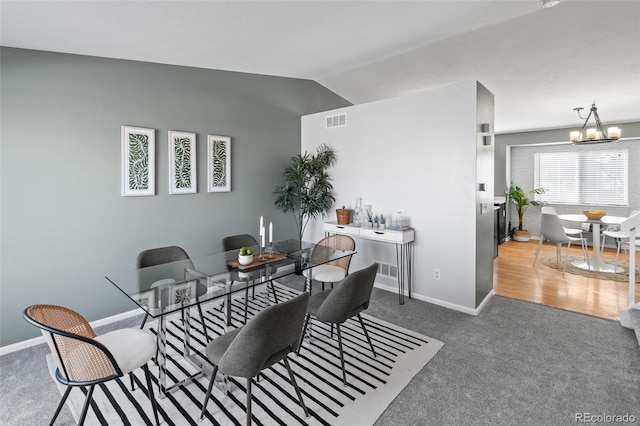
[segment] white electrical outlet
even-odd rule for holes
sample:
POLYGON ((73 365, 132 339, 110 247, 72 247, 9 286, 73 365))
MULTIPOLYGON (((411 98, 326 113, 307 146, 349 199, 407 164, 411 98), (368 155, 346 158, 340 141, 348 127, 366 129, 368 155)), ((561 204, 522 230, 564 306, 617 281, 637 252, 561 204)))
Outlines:
POLYGON ((440 270, 438 269, 434 269, 433 272, 433 276, 435 280, 440 280, 441 275, 440 274, 440 270))

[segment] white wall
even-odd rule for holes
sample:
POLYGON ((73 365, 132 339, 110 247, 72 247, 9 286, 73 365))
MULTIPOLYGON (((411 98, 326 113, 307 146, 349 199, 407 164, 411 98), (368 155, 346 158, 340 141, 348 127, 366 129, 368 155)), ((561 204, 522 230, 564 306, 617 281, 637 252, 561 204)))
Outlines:
MULTIPOLYGON (((472 81, 430 91, 304 116, 302 120, 302 151, 314 152, 317 145, 326 143, 337 151, 337 165, 330 171, 334 184, 337 209, 344 205, 353 208, 357 197, 363 197, 363 204, 371 204, 375 213, 390 215, 399 209, 409 215, 416 234, 413 292, 417 297, 457 309, 473 312, 479 303, 476 299, 477 260, 493 256, 477 256, 477 226, 493 227, 492 213, 493 184, 485 195, 491 201, 485 221, 475 221, 480 212, 477 198, 478 149, 482 138, 478 136, 477 98, 479 83, 472 81), (347 112, 347 127, 325 129, 326 116, 347 112), (433 269, 441 270, 441 280, 433 280, 433 269)), ((357 253, 352 262, 352 270, 363 268, 373 259, 395 264, 395 248, 358 239, 357 253)), ((304 239, 316 240, 322 237, 322 224, 311 224, 304 239)), ((492 262, 484 262, 481 275, 492 281, 492 262)), ((486 181, 491 184, 493 169, 491 165, 486 181)), ((326 220, 336 220, 332 213, 326 220)), ((491 124, 493 119, 491 95, 491 124)))

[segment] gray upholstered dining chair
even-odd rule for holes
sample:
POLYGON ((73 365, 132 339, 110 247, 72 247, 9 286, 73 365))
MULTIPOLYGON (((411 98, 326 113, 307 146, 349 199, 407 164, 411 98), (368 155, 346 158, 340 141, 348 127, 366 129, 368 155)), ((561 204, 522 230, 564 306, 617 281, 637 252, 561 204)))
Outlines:
POLYGON ((252 417, 251 406, 251 393, 252 379, 258 375, 261 371, 270 367, 282 360, 288 372, 291 381, 306 416, 310 417, 306 407, 287 358, 289 353, 296 350, 301 339, 302 327, 309 299, 309 294, 305 292, 290 300, 268 307, 261 311, 245 325, 215 339, 206 346, 205 353, 208 359, 214 366, 200 417, 201 421, 204 417, 217 372, 226 375, 246 378, 246 424, 250 426, 252 417))
POLYGON ((542 214, 540 230, 540 239, 536 251, 535 257, 533 263, 534 267, 541 247, 544 241, 556 244, 556 253, 557 261, 560 262, 561 255, 560 250, 562 244, 567 244, 567 246, 563 269, 563 274, 565 271, 569 256, 570 247, 572 242, 580 242, 584 256, 588 266, 590 266, 586 238, 582 237, 573 237, 567 235, 559 218, 556 214, 551 214, 545 213, 542 214))
POLYGON ((239 249, 242 247, 247 247, 258 246, 258 242, 254 237, 249 234, 239 234, 237 235, 227 236, 222 239, 222 247, 224 252, 239 249))
MULTIPOLYGON (((340 359, 344 385, 347 385, 344 357, 340 325, 356 315, 375 358, 376 353, 373 345, 360 314, 364 310, 368 308, 374 283, 378 268, 378 264, 374 262, 373 264, 349 275, 333 289, 326 290, 315 294, 310 297, 303 332, 303 338, 312 317, 320 321, 331 325, 332 333, 334 324, 337 332, 340 359)), ((302 340, 297 352, 299 353, 302 346, 302 340)))
MULTIPOLYGON (((189 256, 184 249, 178 246, 169 246, 165 247, 155 248, 142 251, 137 257, 137 268, 139 269, 182 261, 186 261, 186 263, 177 264, 175 268, 168 269, 162 273, 168 273, 174 276, 169 276, 155 277, 160 279, 153 283, 144 283, 151 288, 184 279, 189 272, 185 269, 194 268, 189 256)), ((195 279, 195 293, 192 297, 198 298, 207 292, 207 288, 199 283, 199 280, 195 279)), ((207 331, 205 320, 199 300, 196 305, 201 319, 202 327, 206 340, 210 341, 207 331)), ((149 317, 149 313, 146 311, 139 329, 142 329, 149 317)), ((141 275, 146 278, 146 275, 141 275)))
MULTIPOLYGON (((352 255, 348 255, 337 260, 315 266, 309 270, 304 270, 303 274, 306 278, 310 273, 313 280, 317 281, 322 283, 322 290, 325 290, 325 283, 330 283, 332 289, 334 284, 343 280, 348 274, 350 264, 352 255)), ((324 257, 323 248, 330 248, 340 250, 347 250, 351 251, 355 250, 355 242, 350 236, 337 234, 328 236, 320 240, 316 245, 312 253, 312 259, 324 257)), ((311 283, 308 291, 312 294, 311 283)))
MULTIPOLYGON (((249 234, 239 234, 237 235, 227 236, 222 239, 222 247, 225 252, 239 249, 243 247, 251 247, 258 246, 258 243, 254 237, 249 234)), ((248 286, 245 291, 245 309, 244 318, 245 324, 247 319, 248 301, 248 286)), ((268 281, 267 286, 270 287, 276 303, 278 303, 278 298, 274 287, 272 283, 268 281)), ((252 297, 254 294, 255 287, 252 287, 252 297)))
POLYGON ((24 310, 23 315, 28 322, 40 329, 48 344, 57 365, 55 376, 58 381, 67 387, 50 423, 53 425, 73 387, 89 387, 78 423, 80 426, 84 423, 92 398, 95 385, 119 378, 139 368, 144 370, 147 386, 147 394, 151 403, 156 425, 159 421, 156 403, 153 391, 151 378, 147 364, 155 354, 156 348, 155 338, 147 332, 134 328, 120 329, 97 336, 88 322, 79 314, 71 309, 54 305, 41 304, 30 306, 24 310))

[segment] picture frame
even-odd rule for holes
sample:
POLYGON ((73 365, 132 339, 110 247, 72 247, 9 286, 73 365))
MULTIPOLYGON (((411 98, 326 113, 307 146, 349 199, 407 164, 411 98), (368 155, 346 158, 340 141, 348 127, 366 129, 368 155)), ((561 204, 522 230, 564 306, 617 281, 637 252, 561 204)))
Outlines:
POLYGON ((121 126, 121 166, 122 170, 121 191, 121 196, 146 196, 155 195, 155 129, 127 126, 121 126))
POLYGON ((214 135, 208 135, 207 140, 207 149, 208 153, 207 158, 207 192, 231 192, 231 137, 214 135))
POLYGON ((197 192, 196 155, 196 134, 191 132, 174 131, 170 130, 168 133, 169 181, 169 194, 188 194, 197 192))
POLYGON ((187 304, 196 296, 196 281, 189 281, 187 282, 170 286, 170 290, 169 305, 171 306, 187 304))
POLYGON ((133 296, 135 302, 145 310, 150 311, 156 307, 156 290, 152 289, 144 292, 139 293, 133 296))

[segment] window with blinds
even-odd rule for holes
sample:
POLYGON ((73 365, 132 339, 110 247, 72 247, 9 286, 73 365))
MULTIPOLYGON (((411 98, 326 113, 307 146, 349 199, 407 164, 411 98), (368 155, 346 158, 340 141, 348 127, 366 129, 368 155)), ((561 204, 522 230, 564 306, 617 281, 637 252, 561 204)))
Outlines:
POLYGON ((628 149, 618 149, 616 150, 602 150, 567 152, 540 152, 534 154, 535 182, 535 188, 544 188, 546 193, 539 195, 534 199, 555 204, 569 204, 611 206, 628 205, 628 149))

